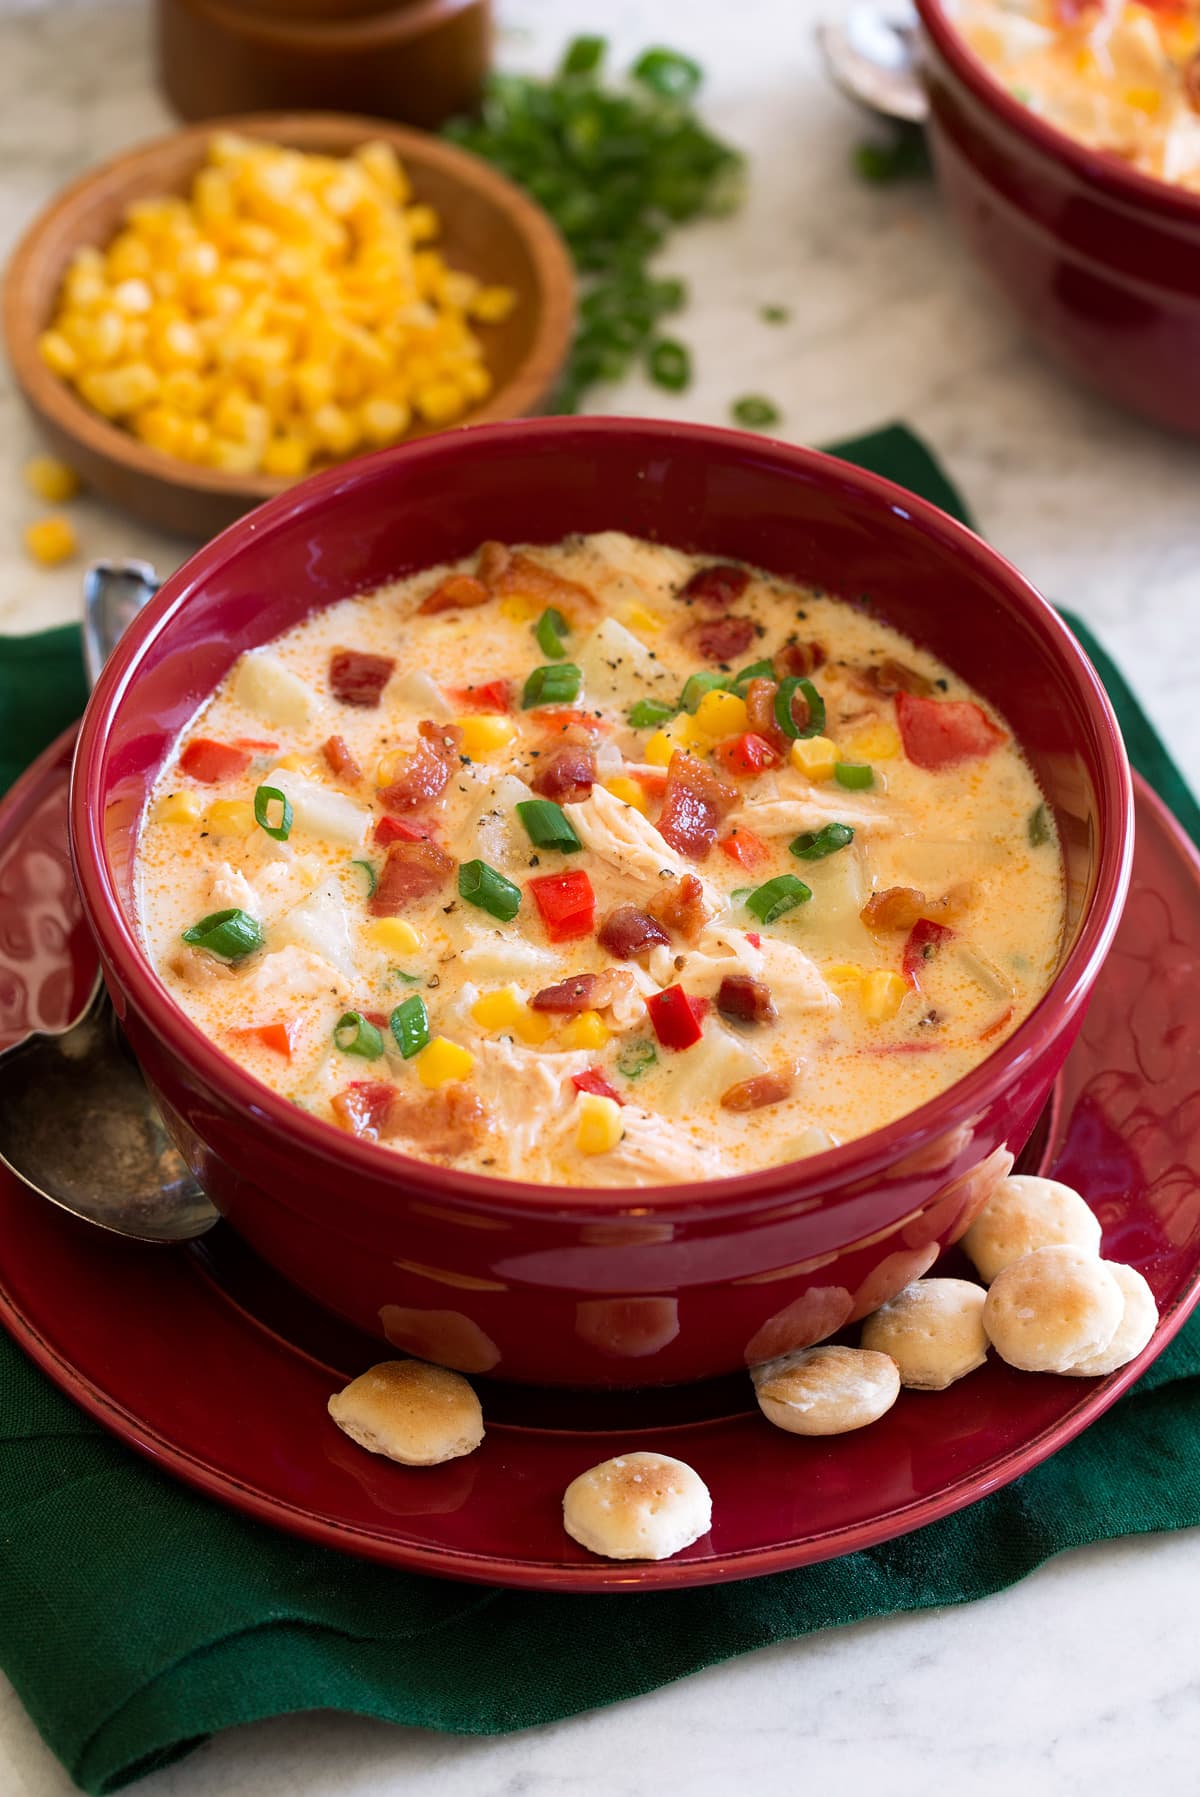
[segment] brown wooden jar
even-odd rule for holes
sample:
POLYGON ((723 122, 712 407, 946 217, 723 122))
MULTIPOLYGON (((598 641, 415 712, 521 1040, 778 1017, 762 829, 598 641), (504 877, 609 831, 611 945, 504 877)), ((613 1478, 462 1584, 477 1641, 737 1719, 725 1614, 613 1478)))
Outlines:
POLYGON ((492 0, 156 0, 157 55, 160 81, 172 106, 188 121, 254 111, 321 109, 388 117, 431 129, 478 104, 491 56, 492 0))

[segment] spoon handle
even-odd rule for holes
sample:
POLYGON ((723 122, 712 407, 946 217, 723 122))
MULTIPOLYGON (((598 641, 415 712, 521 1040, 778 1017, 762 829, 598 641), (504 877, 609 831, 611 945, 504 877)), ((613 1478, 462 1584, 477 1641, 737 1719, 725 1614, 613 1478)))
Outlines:
POLYGON ((122 561, 99 561, 90 566, 84 578, 82 631, 84 662, 89 686, 94 687, 104 664, 125 629, 155 594, 160 584, 155 568, 143 561, 131 559, 122 561))

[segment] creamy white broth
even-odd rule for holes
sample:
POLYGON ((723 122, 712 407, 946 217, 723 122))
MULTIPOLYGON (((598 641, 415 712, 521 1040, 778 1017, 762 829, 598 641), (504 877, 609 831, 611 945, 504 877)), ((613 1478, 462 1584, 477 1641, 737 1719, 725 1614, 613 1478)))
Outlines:
MULTIPOLYGON (((953 674, 866 610, 756 574, 733 599, 689 601, 680 591, 713 561, 607 532, 477 564, 497 571, 485 603, 424 616, 418 609, 450 574, 476 576, 476 557, 331 606, 242 661, 184 732, 148 803, 138 848, 138 910, 148 955, 175 998, 212 1040, 298 1106, 406 1152, 495 1175, 566 1184, 641 1185, 744 1172, 864 1134, 934 1096, 989 1054, 1035 1005, 1059 960, 1064 908, 1062 856, 1033 774, 997 716, 953 674), (826 705, 826 725, 795 748, 778 725, 766 737, 778 764, 746 772, 744 707, 729 693, 657 726, 629 724, 629 708, 650 697, 673 706, 693 674, 724 678, 783 651, 799 669, 818 643, 826 657, 808 678, 826 705), (579 782, 559 807, 583 847, 572 853, 534 845, 515 810, 564 750, 592 757, 594 785, 579 782), (520 703, 531 670, 549 663, 533 632, 550 605, 569 622, 562 654, 584 674, 574 723, 520 703), (576 939, 552 942, 529 882, 585 874, 594 895, 594 925, 576 939), (331 692, 331 656, 347 650, 395 660, 375 707, 345 704, 331 692), (255 920, 262 944, 232 962, 181 939, 198 921, 230 909, 255 920), (519 911, 503 922, 459 894, 457 865, 477 860, 518 890, 519 911), (390 858, 434 857, 437 889, 395 905, 394 921, 372 915, 394 890, 390 858), (665 795, 698 780, 711 847, 661 816, 665 795), (433 1044, 404 1059, 388 1021, 397 1005, 423 999, 433 1044), (630 905, 667 939, 628 960, 605 920, 630 905), (765 923, 745 898, 781 875, 808 886, 812 896, 765 923), (254 822, 253 798, 260 785, 287 793, 295 816, 286 842, 254 822), (576 1016, 530 1005, 545 990, 590 974, 602 982, 576 1016), (823 859, 797 859, 788 844, 836 823, 854 836, 823 859), (434 754, 449 772, 440 795, 406 810, 413 775, 434 754), (704 656, 722 643, 721 617, 752 620, 752 640, 722 664, 704 656), (374 835, 385 815, 432 836, 435 847, 381 846, 374 835), (972 751, 944 766, 917 766, 905 749, 938 760, 946 719, 972 751), (322 746, 335 734, 363 773, 335 774, 322 746), (465 690, 508 681, 508 708, 465 690), (870 767, 871 785, 849 789, 832 772, 870 767), (210 743, 234 748, 230 769, 208 762, 210 743), (741 865, 721 844, 731 837, 756 866, 741 865), (366 1020, 334 1034, 348 1011, 366 1020)), ((791 727, 816 725, 798 690, 791 727)))

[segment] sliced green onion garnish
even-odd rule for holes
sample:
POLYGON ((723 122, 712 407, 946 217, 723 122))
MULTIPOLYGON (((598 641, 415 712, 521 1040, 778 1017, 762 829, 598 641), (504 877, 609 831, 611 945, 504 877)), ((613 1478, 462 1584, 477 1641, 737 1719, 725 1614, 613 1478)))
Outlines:
POLYGON ((670 391, 682 391, 690 384, 692 371, 690 351, 681 343, 676 340, 663 338, 656 341, 650 348, 647 358, 647 369, 652 382, 670 391))
POLYGON ((334 1030, 334 1043, 341 1052, 371 1060, 378 1058, 382 1054, 384 1045, 381 1032, 358 1011, 348 1011, 338 1021, 334 1030))
POLYGON ((423 998, 414 994, 397 1005, 390 1014, 389 1023, 392 1035, 403 1058, 410 1059, 428 1044, 430 1039, 430 1028, 427 1010, 423 998))
POLYGON ((775 679, 775 672, 773 664, 770 659, 763 659, 751 664, 733 676, 730 684, 733 691, 740 697, 744 697, 751 680, 761 678, 775 679))
POLYGON ((377 885, 377 874, 375 868, 369 861, 362 859, 355 859, 350 865, 362 869, 367 881, 367 895, 368 899, 374 896, 377 885))
POLYGON ((747 395, 733 403, 730 411, 735 421, 750 428, 763 428, 779 422, 781 417, 779 409, 771 400, 759 395, 747 395))
POLYGON ((732 903, 741 903, 745 901, 755 889, 751 887, 739 887, 731 890, 729 897, 732 903))
POLYGON ((559 703, 570 703, 578 697, 582 682, 582 673, 578 666, 566 662, 535 668, 528 677, 523 690, 522 705, 524 709, 559 703))
POLYGON ((751 891, 745 902, 747 908, 765 924, 769 924, 784 914, 812 897, 811 889, 795 876, 787 874, 776 877, 751 891))
POLYGON ((681 708, 692 714, 696 712, 703 698, 711 691, 728 689, 728 676, 711 672, 700 672, 690 676, 683 689, 680 702, 681 708))
POLYGON ((790 851, 796 857, 811 861, 820 860, 849 845, 854 837, 854 829, 839 822, 830 822, 815 832, 805 832, 797 836, 789 845, 790 851))
POLYGON ((582 844, 576 832, 559 805, 549 800, 536 799, 517 803, 515 808, 533 844, 539 848, 556 849, 564 853, 572 853, 582 849, 582 844))
POLYGON ((254 798, 254 814, 257 824, 274 840, 286 842, 290 835, 294 819, 293 807, 285 794, 279 789, 261 784, 256 790, 254 798), (270 822, 268 807, 275 802, 281 806, 280 822, 276 825, 270 822))
POLYGON ((1041 801, 1029 816, 1027 824, 1027 834, 1030 845, 1034 847, 1041 847, 1050 840, 1051 834, 1049 819, 1045 804, 1041 801))
POLYGON ((826 709, 823 699, 810 680, 790 676, 781 682, 776 693, 774 706, 776 721, 780 730, 791 739, 803 739, 822 734, 826 720, 826 709), (807 720, 802 727, 796 723, 793 713, 793 697, 798 692, 805 701, 807 708, 807 720))
POLYGON ((654 727, 669 720, 677 714, 677 707, 662 701, 653 699, 640 699, 628 711, 628 723, 636 729, 654 727))
POLYGON ((541 615, 536 624, 534 632, 538 645, 550 661, 560 661, 565 654, 564 639, 569 633, 569 625, 562 612, 555 608, 548 608, 541 615))
POLYGON ((403 969, 396 967, 391 969, 392 977, 408 985, 420 984, 423 976, 411 973, 403 969))
POLYGON ((861 764, 837 763, 834 772, 836 781, 843 787, 849 790, 863 790, 871 787, 874 783, 874 771, 869 765, 861 764))
POLYGON ((458 890, 461 898, 506 923, 516 916, 521 904, 521 893, 519 888, 479 858, 461 864, 458 873, 458 890))
POLYGON ((658 1058, 655 1046, 649 1041, 641 1040, 630 1043, 623 1047, 617 1059, 617 1068, 622 1075, 631 1080, 639 1078, 651 1067, 656 1064, 658 1058))
POLYGON ((207 915, 181 934, 185 942, 226 960, 233 961, 242 958, 262 946, 263 938, 260 924, 242 909, 230 908, 207 915))

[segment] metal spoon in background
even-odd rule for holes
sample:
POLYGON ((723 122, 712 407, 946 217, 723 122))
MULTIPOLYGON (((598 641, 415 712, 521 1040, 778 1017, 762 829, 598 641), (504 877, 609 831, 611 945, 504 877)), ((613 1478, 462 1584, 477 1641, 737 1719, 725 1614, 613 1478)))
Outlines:
POLYGON ((819 24, 816 35, 830 78, 848 97, 875 114, 910 123, 924 123, 928 116, 928 99, 918 74, 916 47, 916 16, 907 0, 857 0, 839 21, 819 24))
MULTIPOLYGON (((35 1033, 0 1054, 0 1161, 47 1201, 109 1232, 149 1242, 181 1242, 205 1233, 219 1217, 171 1140, 140 1071, 122 1034, 99 975, 82 1014, 59 1033, 35 1033)), ((91 685, 125 627, 156 592, 159 581, 148 563, 94 563, 84 580, 84 662, 91 685)))

